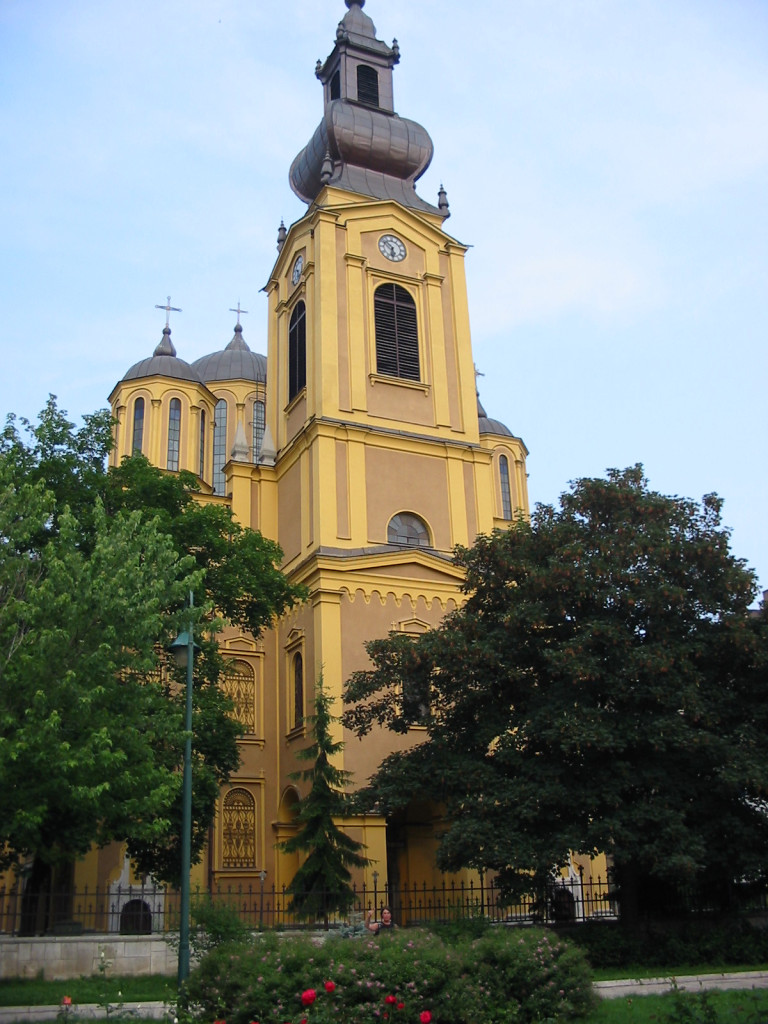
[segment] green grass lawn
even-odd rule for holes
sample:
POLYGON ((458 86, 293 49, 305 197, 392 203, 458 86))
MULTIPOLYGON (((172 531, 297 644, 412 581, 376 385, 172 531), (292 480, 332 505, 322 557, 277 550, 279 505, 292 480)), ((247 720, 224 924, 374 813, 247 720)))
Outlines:
POLYGON ((595 981, 607 981, 611 980, 679 977, 693 975, 732 973, 755 971, 768 971, 768 964, 753 964, 743 965, 702 963, 677 965, 672 968, 656 966, 637 966, 593 969, 593 977, 595 981))
POLYGON ((79 1004, 108 1002, 113 1005, 122 1002, 170 1001, 175 1000, 176 986, 175 977, 156 975, 144 977, 109 977, 105 980, 101 975, 64 981, 45 981, 41 979, 10 979, 0 980, 0 1006, 59 1005, 64 996, 69 996, 74 1007, 79 1004))
POLYGON ((768 1019, 768 989, 757 989, 749 991, 710 992, 699 994, 653 995, 603 1000, 595 1011, 585 1020, 583 1024, 678 1024, 683 1021, 687 1024, 760 1024, 768 1019))

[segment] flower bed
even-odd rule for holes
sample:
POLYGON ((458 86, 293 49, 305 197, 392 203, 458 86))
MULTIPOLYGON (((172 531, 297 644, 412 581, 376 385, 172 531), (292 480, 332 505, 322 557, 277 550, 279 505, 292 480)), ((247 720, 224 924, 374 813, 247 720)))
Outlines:
POLYGON ((201 1022, 224 1021, 228 1024, 446 1024, 528 1024, 555 1019, 559 1021, 576 1020, 586 1014, 593 1004, 590 972, 583 954, 575 947, 542 930, 492 929, 477 938, 455 937, 451 940, 428 932, 407 930, 375 939, 330 939, 318 945, 307 938, 280 938, 273 935, 259 936, 250 944, 222 946, 208 955, 190 977, 189 994, 195 1017, 201 1022))

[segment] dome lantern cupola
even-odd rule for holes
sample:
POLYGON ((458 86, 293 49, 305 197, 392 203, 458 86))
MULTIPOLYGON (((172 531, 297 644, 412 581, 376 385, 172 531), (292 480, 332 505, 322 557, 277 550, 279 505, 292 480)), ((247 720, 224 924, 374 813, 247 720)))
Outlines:
POLYGON ((406 207, 445 218, 448 210, 423 201, 415 192, 415 183, 428 168, 433 152, 432 139, 420 124, 400 117, 394 112, 392 70, 401 58, 396 39, 391 47, 376 38, 375 25, 363 9, 365 0, 345 0, 349 11, 338 24, 334 49, 324 62, 318 62, 315 72, 324 89, 324 115, 311 140, 293 162, 289 176, 292 189, 307 204, 312 203, 324 187, 330 186, 378 199, 391 199, 406 207))

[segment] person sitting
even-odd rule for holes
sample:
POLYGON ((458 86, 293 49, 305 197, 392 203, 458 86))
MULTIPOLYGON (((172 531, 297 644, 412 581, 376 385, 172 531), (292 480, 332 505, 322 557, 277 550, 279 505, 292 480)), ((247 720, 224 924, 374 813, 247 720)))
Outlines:
POLYGON ((389 907, 383 907, 381 914, 381 921, 373 920, 373 910, 368 910, 366 916, 365 925, 367 929, 375 934, 379 934, 382 930, 387 931, 391 930, 395 927, 389 907))

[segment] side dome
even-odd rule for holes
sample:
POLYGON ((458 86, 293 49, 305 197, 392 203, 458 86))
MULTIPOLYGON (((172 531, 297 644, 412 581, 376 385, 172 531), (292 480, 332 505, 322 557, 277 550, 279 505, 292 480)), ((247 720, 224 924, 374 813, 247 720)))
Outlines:
POLYGON ((488 417, 481 403, 478 398, 477 406, 478 412, 479 434, 490 434, 506 436, 514 436, 507 426, 497 420, 488 417))
POLYGON ((197 371, 185 361, 177 357, 175 348, 170 338, 171 332, 170 326, 166 326, 163 330, 163 336, 152 356, 139 361, 132 366, 123 377, 122 381, 136 380, 153 376, 162 376, 168 378, 203 383, 197 371))
POLYGON ((199 358, 191 365, 204 383, 229 380, 266 381, 267 371, 267 360, 265 356, 252 352, 242 337, 242 325, 237 323, 232 340, 224 349, 199 358))

